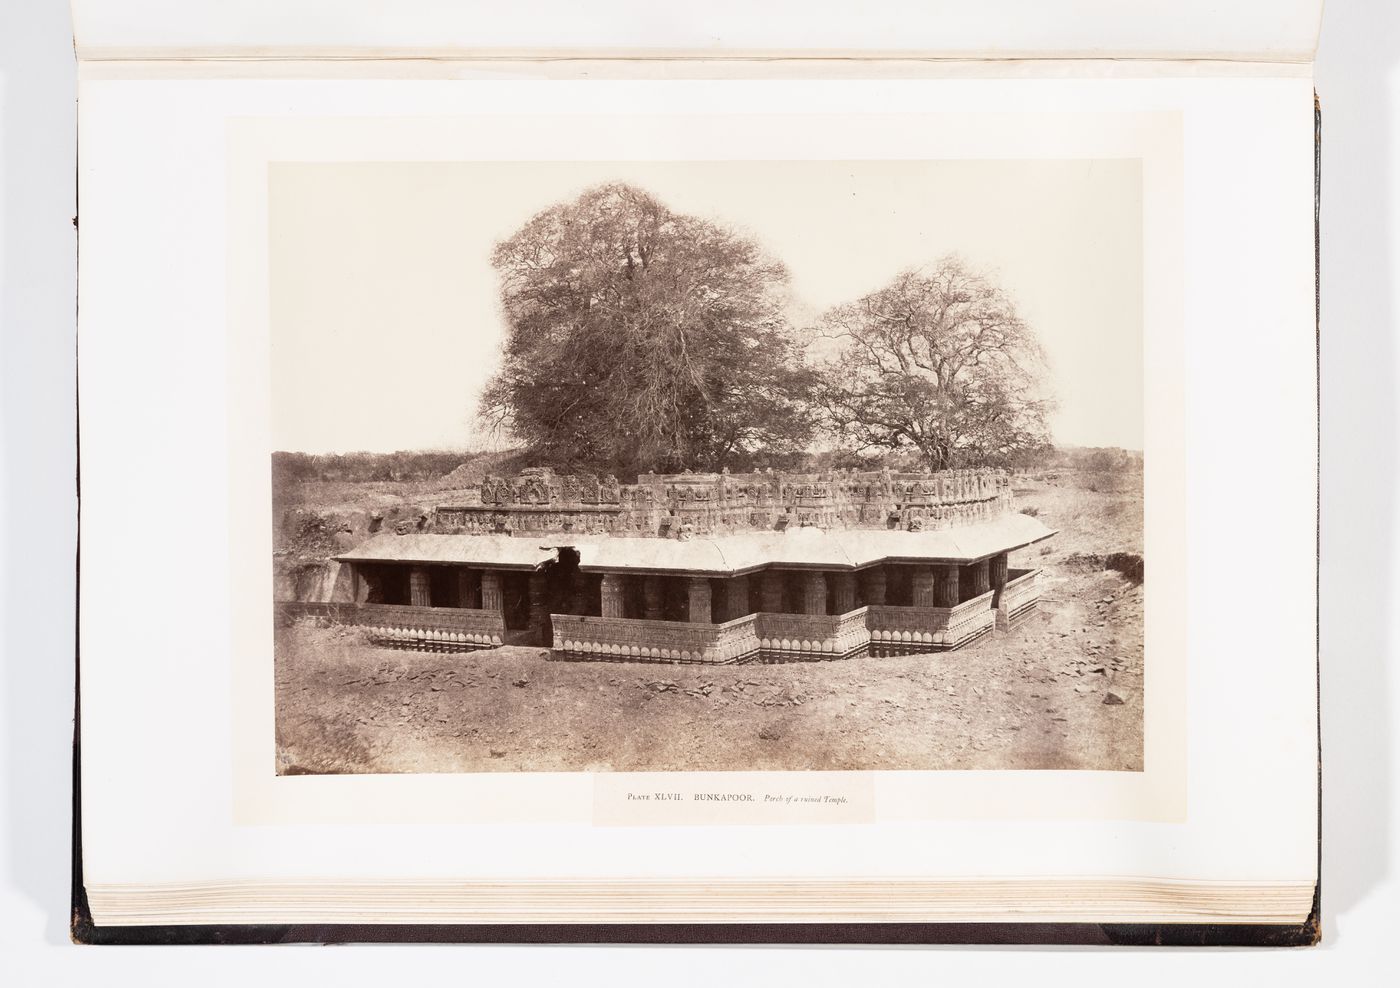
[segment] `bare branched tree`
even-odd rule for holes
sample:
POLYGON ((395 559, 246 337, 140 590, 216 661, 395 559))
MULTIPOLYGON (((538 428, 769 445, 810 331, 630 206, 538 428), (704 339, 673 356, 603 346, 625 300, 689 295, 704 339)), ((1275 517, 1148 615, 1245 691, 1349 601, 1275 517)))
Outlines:
POLYGON ((787 270, 752 241, 709 221, 672 212, 645 192, 620 183, 593 188, 574 200, 542 211, 496 248, 492 262, 501 276, 503 309, 509 328, 502 366, 484 393, 480 413, 488 425, 505 429, 545 461, 561 465, 594 464, 625 472, 650 469, 718 468, 734 455, 759 449, 803 449, 812 431, 804 392, 808 379, 785 317, 787 270))
POLYGON ((1053 405, 1043 393, 1045 366, 1041 347, 1004 291, 954 257, 947 257, 930 270, 906 270, 882 288, 858 300, 829 310, 820 320, 819 333, 834 352, 821 361, 821 382, 815 392, 829 428, 853 449, 915 449, 930 469, 1011 463, 1049 444, 1046 419, 1053 405))

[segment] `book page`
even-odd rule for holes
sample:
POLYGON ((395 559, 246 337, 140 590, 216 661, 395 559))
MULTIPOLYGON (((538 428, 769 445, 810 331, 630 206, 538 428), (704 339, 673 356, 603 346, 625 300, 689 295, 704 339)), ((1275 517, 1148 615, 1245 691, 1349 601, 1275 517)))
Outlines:
MULTIPOLYGON (((454 66, 450 78, 213 78, 208 70, 86 67, 82 98, 83 825, 85 875, 99 920, 105 889, 298 882, 329 888, 310 915, 336 917, 335 892, 393 882, 1135 881, 1240 884, 1290 918, 1307 913, 1316 866, 1315 519, 1311 83, 1306 67, 1275 66, 1205 77, 1198 69, 1040 65, 1036 72, 860 67, 861 79, 786 78, 769 68, 713 80, 614 65, 605 80, 521 67, 454 66), (490 478, 443 486, 425 514, 350 512, 347 545, 320 553, 353 574, 350 605, 447 610, 412 540, 445 539, 460 567, 502 573, 467 585, 464 612, 502 611, 501 631, 532 635, 531 613, 548 613, 555 630, 532 652, 466 648, 467 624, 404 635, 394 621, 363 621, 367 638, 331 648, 315 619, 287 638, 281 605, 335 603, 294 579, 273 454, 492 452, 472 430, 511 324, 493 255, 530 221, 599 187, 640 188, 678 216, 698 216, 781 256, 792 281, 781 310, 794 332, 823 328, 907 268, 935 279, 952 253, 1016 301, 1043 348, 1057 402, 1043 420, 1057 446, 1122 452, 1093 468, 1008 470, 1003 493, 943 499, 941 473, 923 460, 897 508, 896 531, 815 523, 827 541, 752 541, 753 520, 661 538, 674 554, 717 549, 727 568, 676 559, 672 595, 689 629, 701 604, 721 619, 742 552, 770 553, 751 568, 818 567, 828 544, 858 568, 888 570, 880 604, 863 576, 847 609, 840 566, 824 578, 822 612, 807 609, 807 580, 748 610, 776 626, 859 613, 864 640, 836 662, 788 663, 779 633, 754 638, 761 664, 706 669, 604 661, 561 629, 646 620, 645 574, 616 570, 636 599, 607 602, 609 541, 550 520, 500 537, 467 531, 490 478), (915 540, 929 564, 967 567, 933 652, 891 649, 881 620, 921 606, 889 536, 915 540), (965 643, 950 632, 957 607, 980 600, 977 566, 1005 551, 1007 576, 1040 574, 1036 617, 1000 628, 993 603, 986 637, 965 643), (599 599, 532 611, 528 567, 559 566, 573 551, 599 599), (1138 557, 1136 579, 1086 556, 1121 550, 1138 557), (1114 511, 1113 546, 1071 541, 1105 534, 1084 511, 1114 511), (151 490, 161 492, 157 539, 131 524, 150 515, 151 490), (978 503, 976 521, 948 511, 978 503)), ((880 467, 838 467, 881 512, 880 467)), ((708 484, 767 483, 757 459, 708 484)), ((687 470, 656 460, 678 499, 687 470)), ((836 481, 817 470, 806 496, 836 481)))

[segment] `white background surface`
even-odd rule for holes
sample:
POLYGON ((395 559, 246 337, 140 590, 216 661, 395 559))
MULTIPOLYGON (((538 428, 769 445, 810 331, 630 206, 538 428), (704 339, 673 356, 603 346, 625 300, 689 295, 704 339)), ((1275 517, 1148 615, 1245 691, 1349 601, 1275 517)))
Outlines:
POLYGON ((1132 0, 868 0, 855 16, 849 4, 804 0, 764 0, 764 16, 754 16, 751 0, 707 0, 703 3, 665 5, 649 0, 590 0, 585 4, 550 0, 511 4, 484 0, 366 0, 73 0, 79 47, 86 58, 100 53, 149 47, 268 49, 313 46, 323 50, 468 48, 479 52, 518 49, 632 48, 705 52, 898 49, 961 55, 1074 52, 1103 49, 1144 54, 1212 55, 1245 50, 1296 59, 1315 45, 1319 0, 1132 0))
POLYGON ((4 483, 0 514, 4 653, 0 684, 0 975, 18 984, 279 984, 311 979, 380 986, 425 977, 484 983, 566 979, 575 984, 758 982, 826 984, 897 983, 993 976, 1038 984, 1228 982, 1266 978, 1271 984, 1373 983, 1394 966, 1393 936, 1400 900, 1396 878, 1396 678, 1388 656, 1400 626, 1394 606, 1396 542, 1395 315, 1396 226, 1400 187, 1394 138, 1400 119, 1400 11, 1388 0, 1332 0, 1324 26, 1317 78, 1324 108, 1323 570, 1322 625, 1325 785, 1324 946, 1311 951, 1130 951, 939 949, 355 947, 336 951, 311 948, 78 948, 67 944, 73 556, 73 74, 65 6, 56 0, 6 1, 0 21, 3 181, 0 301, 0 426, 3 430, 4 483))

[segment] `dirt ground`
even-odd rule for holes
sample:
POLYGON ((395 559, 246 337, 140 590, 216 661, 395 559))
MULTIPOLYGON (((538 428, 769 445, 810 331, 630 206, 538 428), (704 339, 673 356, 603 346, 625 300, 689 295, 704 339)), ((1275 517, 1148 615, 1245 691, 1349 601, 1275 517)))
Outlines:
POLYGON ((1017 508, 1033 512, 1061 533, 1047 543, 1013 555, 1012 567, 1043 566, 1040 611, 1014 628, 953 652, 832 662, 717 667, 549 661, 546 649, 513 647, 463 654, 418 653, 374 647, 355 629, 317 626, 307 620, 279 630, 276 639, 278 770, 282 773, 545 771, 964 769, 1067 769, 1142 770, 1143 587, 1101 564, 1105 555, 1141 552, 1141 489, 1073 476, 1070 480, 1017 481, 1017 508))

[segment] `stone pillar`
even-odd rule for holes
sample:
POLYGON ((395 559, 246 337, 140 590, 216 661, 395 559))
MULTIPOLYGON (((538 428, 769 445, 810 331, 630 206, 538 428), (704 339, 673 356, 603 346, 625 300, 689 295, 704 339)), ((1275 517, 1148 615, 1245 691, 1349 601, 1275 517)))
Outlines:
POLYGON ((972 577, 972 591, 974 597, 983 595, 991 589, 989 560, 983 560, 970 566, 972 577))
POLYGON ((937 601, 935 574, 932 567, 920 566, 913 569, 911 577, 912 606, 924 608, 938 606, 937 601))
POLYGON ((616 574, 603 574, 600 589, 601 609, 601 616, 605 618, 620 618, 625 616, 625 588, 623 576, 616 574))
POLYGON ((762 573, 760 592, 760 604, 762 612, 775 613, 783 613, 784 581, 784 575, 782 571, 769 570, 762 573))
POLYGON ((939 566, 937 576, 934 606, 949 608, 956 606, 960 597, 960 571, 958 566, 939 566))
POLYGON ((819 572, 805 572, 803 576, 803 613, 810 615, 825 615, 827 611, 827 597, 826 574, 819 572))
POLYGON ((426 607, 431 606, 430 581, 427 569, 423 567, 412 567, 409 576, 410 602, 412 606, 426 607))
POLYGON ((751 613, 750 596, 750 582, 749 577, 745 575, 731 578, 728 582, 727 594, 728 620, 735 620, 751 613))
POLYGON ((709 579, 704 577, 690 577, 687 585, 688 597, 688 607, 687 620, 692 623, 711 623, 711 589, 709 579))
POLYGON ((855 575, 851 573, 835 573, 830 575, 830 591, 833 603, 833 611, 837 614, 843 614, 856 609, 855 584, 855 575))
POLYGON ((479 574, 469 569, 461 568, 456 571, 457 581, 457 594, 458 606, 462 608, 474 608, 479 607, 478 595, 479 591, 479 574))
POLYGON ((528 583, 528 602, 529 606, 527 625, 536 644, 548 644, 547 635, 549 624, 549 617, 547 599, 547 578, 543 571, 530 572, 528 583))
POLYGON ((481 573, 481 587, 482 609, 499 614, 504 612, 504 603, 501 576, 499 572, 487 570, 481 573))
POLYGON ((877 566, 863 571, 864 595, 865 603, 869 605, 882 605, 886 602, 887 580, 884 566, 877 566))
POLYGON ((661 576, 643 576, 643 590, 644 618, 648 620, 661 620, 664 614, 664 589, 661 576))
POLYGON ((989 559, 990 581, 991 589, 996 590, 999 594, 1004 588, 1008 580, 1009 567, 1007 554, 1003 553, 989 559))

